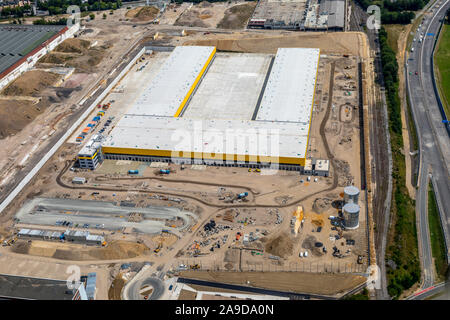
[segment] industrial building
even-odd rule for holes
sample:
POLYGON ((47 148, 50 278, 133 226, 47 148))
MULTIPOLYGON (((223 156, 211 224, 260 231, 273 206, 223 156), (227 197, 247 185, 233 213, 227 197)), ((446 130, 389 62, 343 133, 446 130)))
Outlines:
POLYGON ((31 69, 36 64, 39 59, 49 52, 66 39, 72 37, 79 29, 79 24, 75 24, 68 28, 67 26, 39 25, 0 25, 0 90, 1 90, 23 73, 31 69))
POLYGON ((240 165, 268 167, 276 164, 279 168, 297 170, 305 164, 320 50, 312 48, 279 48, 276 55, 217 53, 215 47, 186 46, 175 48, 164 62, 155 76, 145 87, 130 108, 118 122, 105 140, 98 143, 88 142, 78 154, 80 167, 94 169, 104 158, 143 161, 162 161, 180 163, 199 163, 230 166, 240 165))
POLYGON ((88 231, 67 230, 66 232, 50 231, 35 229, 22 229, 17 233, 18 238, 26 239, 47 240, 51 240, 58 241, 64 240, 83 244, 92 245, 97 245, 102 246, 105 242, 104 237, 99 235, 93 235, 88 231))
POLYGON ((345 31, 346 25, 347 0, 301 0, 283 1, 259 0, 251 18, 248 23, 248 28, 279 29, 309 31, 345 31))
POLYGON ((56 280, 21 276, 0 274, 0 300, 88 300, 88 299, 84 285, 80 282, 73 283, 73 288, 69 289, 67 285, 67 280, 56 280))
POLYGON ((329 175, 330 165, 329 160, 320 159, 316 159, 312 158, 314 159, 307 159, 305 160, 305 164, 302 171, 302 174, 308 175, 321 176, 328 177, 329 175))

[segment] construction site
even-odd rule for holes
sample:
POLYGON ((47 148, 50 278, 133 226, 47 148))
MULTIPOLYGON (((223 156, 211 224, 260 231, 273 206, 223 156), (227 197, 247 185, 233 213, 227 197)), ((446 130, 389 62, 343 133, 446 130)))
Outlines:
MULTIPOLYGON (((342 39, 330 41, 329 34, 321 33, 284 36, 276 30, 268 36, 250 31, 205 34, 201 31, 177 32, 163 29, 145 33, 149 26, 130 27, 146 35, 116 68, 104 73, 107 79, 94 86, 80 102, 89 106, 66 134, 62 144, 43 164, 30 181, 2 213, 2 253, 41 261, 84 261, 103 270, 98 277, 106 289, 124 273, 117 267, 122 263, 148 263, 149 270, 164 272, 167 277, 177 276, 208 280, 212 271, 219 279, 228 278, 241 285, 260 272, 273 272, 277 280, 257 284, 269 289, 283 283, 278 289, 295 292, 313 292, 312 278, 291 286, 285 281, 292 273, 311 274, 315 277, 348 279, 318 294, 339 295, 361 284, 370 261, 370 218, 365 181, 365 157, 363 137, 363 76, 368 55, 365 36, 357 33, 342 33, 342 39)), ((87 39, 92 43, 107 22, 103 21, 89 33, 80 35, 78 42, 87 39)), ((76 74, 63 82, 84 81, 76 74)), ((173 12, 169 9, 159 17, 160 21, 173 12)), ((140 271, 133 266, 132 276, 140 271)), ((131 279, 129 273, 121 286, 131 279)))

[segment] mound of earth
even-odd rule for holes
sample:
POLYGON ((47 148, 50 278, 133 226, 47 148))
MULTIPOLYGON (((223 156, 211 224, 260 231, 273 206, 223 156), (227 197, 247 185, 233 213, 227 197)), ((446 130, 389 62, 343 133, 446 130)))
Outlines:
POLYGON ((3 139, 11 135, 17 134, 19 132, 28 124, 34 120, 38 115, 42 113, 46 105, 43 101, 37 104, 33 104, 33 102, 26 100, 0 100, 0 139, 3 139))
POLYGON ((157 16, 159 12, 159 9, 155 7, 151 6, 144 6, 146 7, 135 8, 128 11, 125 15, 126 17, 135 19, 132 21, 149 21, 154 20, 157 16))
POLYGON ((200 8, 205 8, 210 7, 213 5, 209 2, 207 1, 204 1, 200 2, 197 6, 200 8))
POLYGON ((185 12, 175 21, 174 25, 177 26, 201 27, 207 27, 206 23, 205 23, 198 17, 201 15, 201 11, 191 9, 185 12))
POLYGON ((316 198, 313 203, 313 210, 317 213, 322 213, 329 209, 330 208, 333 201, 333 199, 327 198, 316 198))
POLYGON ((224 261, 225 262, 231 263, 233 264, 238 262, 239 260, 239 254, 240 254, 239 250, 233 249, 229 249, 225 252, 224 261))
POLYGON ((145 245, 127 241, 114 241, 110 243, 105 247, 100 247, 84 246, 80 244, 66 243, 34 240, 30 243, 21 240, 12 247, 13 252, 33 255, 38 256, 50 257, 63 260, 76 260, 80 261, 93 260, 104 260, 127 259, 136 257, 144 254, 150 251, 145 245))
POLYGON ((84 40, 77 38, 69 38, 56 47, 54 51, 58 52, 71 53, 82 53, 89 49, 90 45, 90 41, 84 40))
POLYGON ((31 96, 39 94, 46 88, 53 85, 59 80, 61 76, 55 73, 38 70, 30 70, 32 71, 26 72, 15 80, 3 90, 2 94, 8 96, 31 96))
POLYGON ((317 239, 313 236, 309 236, 303 241, 302 246, 302 248, 309 250, 315 256, 321 256, 323 255, 322 248, 316 247, 315 244, 317 241, 317 239))
POLYGON ((289 235, 285 233, 284 233, 276 237, 268 240, 265 245, 265 251, 273 255, 278 256, 284 258, 290 255, 292 255, 293 251, 293 242, 289 235))
POLYGON ((245 27, 248 20, 252 14, 256 6, 257 2, 250 2, 252 3, 247 3, 234 6, 226 10, 222 19, 217 25, 217 28, 230 29, 239 29, 245 27))

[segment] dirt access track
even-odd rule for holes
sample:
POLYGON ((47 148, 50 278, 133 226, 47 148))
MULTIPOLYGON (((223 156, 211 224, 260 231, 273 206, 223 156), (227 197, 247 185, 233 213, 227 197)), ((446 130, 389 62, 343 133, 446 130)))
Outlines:
POLYGON ((291 272, 220 272, 198 271, 184 271, 179 273, 181 277, 216 282, 240 285, 248 285, 248 281, 251 286, 275 290, 326 295, 340 295, 348 291, 365 282, 366 278, 362 276, 346 274, 321 274, 313 273, 291 272))
POLYGON ((363 49, 367 42, 365 34, 358 32, 334 33, 298 33, 284 32, 278 35, 268 36, 265 34, 248 33, 242 32, 228 35, 224 34, 210 35, 208 39, 190 40, 185 41, 182 45, 191 45, 216 46, 218 51, 226 51, 256 53, 276 53, 278 48, 288 48, 292 47, 311 48, 321 48, 321 54, 350 54, 366 58, 366 50, 363 49))

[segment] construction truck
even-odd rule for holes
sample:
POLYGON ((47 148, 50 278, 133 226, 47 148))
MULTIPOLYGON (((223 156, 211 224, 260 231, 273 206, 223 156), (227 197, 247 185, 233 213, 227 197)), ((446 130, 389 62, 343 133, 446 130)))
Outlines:
POLYGON ((201 269, 200 268, 199 264, 193 264, 195 265, 190 265, 190 269, 195 270, 201 269))

